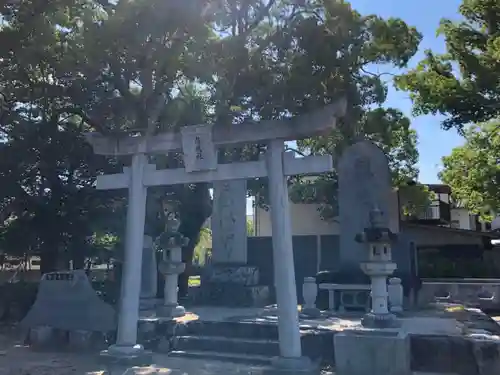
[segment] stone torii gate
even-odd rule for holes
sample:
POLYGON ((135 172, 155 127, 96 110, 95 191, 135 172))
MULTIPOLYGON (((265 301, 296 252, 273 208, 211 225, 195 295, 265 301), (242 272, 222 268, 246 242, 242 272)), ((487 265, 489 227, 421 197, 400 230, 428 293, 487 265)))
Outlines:
MULTIPOLYGON (((339 118, 344 116, 346 109, 346 101, 342 99, 335 103, 312 113, 283 120, 276 120, 225 126, 200 125, 183 127, 180 132, 170 132, 148 137, 132 136, 109 137, 94 132, 86 135, 96 154, 111 156, 132 155, 131 167, 125 168, 123 173, 97 176, 97 189, 128 189, 128 204, 125 246, 125 257, 119 311, 117 343, 109 348, 108 354, 120 356, 138 356, 144 349, 137 345, 137 323, 139 316, 139 302, 147 187, 154 186, 255 178, 269 176, 269 196, 271 205, 273 256, 275 260, 275 283, 278 311, 278 326, 281 358, 295 360, 301 359, 301 347, 297 304, 288 193, 286 177, 301 174, 319 174, 333 170, 332 156, 327 155, 296 158, 284 152, 284 142, 303 138, 331 131, 339 118), (236 145, 247 143, 268 143, 265 160, 224 164, 217 164, 217 146, 236 145), (165 154, 174 151, 183 151, 185 168, 157 170, 154 165, 147 163, 147 154, 165 154)), ((293 366, 300 365, 296 360, 293 366)))

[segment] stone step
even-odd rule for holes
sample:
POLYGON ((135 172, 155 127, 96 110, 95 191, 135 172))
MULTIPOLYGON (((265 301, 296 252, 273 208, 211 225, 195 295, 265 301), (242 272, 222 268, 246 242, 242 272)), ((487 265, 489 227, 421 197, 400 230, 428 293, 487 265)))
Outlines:
POLYGON ((174 357, 189 358, 193 359, 208 360, 214 360, 218 361, 260 366, 266 366, 271 364, 271 357, 264 356, 258 355, 236 354, 232 353, 223 353, 203 351, 197 351, 191 350, 187 351, 178 350, 169 352, 169 356, 174 357))
POLYGON ((204 322, 196 321, 188 324, 186 328, 186 335, 191 336, 212 336, 232 338, 269 340, 278 340, 278 328, 277 324, 270 323, 250 322, 230 322, 226 321, 222 322, 204 322))
POLYGON ((279 342, 275 340, 251 339, 240 339, 212 336, 182 336, 177 338, 176 349, 178 350, 193 351, 206 351, 211 352, 215 351, 225 353, 269 356, 279 356, 280 352, 279 347, 279 342))

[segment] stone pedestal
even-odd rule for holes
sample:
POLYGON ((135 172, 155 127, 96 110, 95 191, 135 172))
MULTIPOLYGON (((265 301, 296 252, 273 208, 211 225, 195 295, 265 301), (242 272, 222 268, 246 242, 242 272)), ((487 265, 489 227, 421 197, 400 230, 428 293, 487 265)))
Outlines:
POLYGON ((101 351, 100 356, 100 360, 106 365, 112 368, 116 366, 117 368, 123 367, 125 368, 133 366, 146 366, 151 365, 153 360, 152 356, 152 352, 144 350, 143 346, 138 344, 132 345, 120 345, 116 344, 111 346, 106 350, 101 351))
POLYGON ((184 307, 178 304, 178 275, 183 272, 185 268, 185 265, 182 261, 182 251, 181 247, 175 247, 169 250, 164 250, 164 258, 159 267, 161 274, 165 276, 164 297, 163 305, 157 307, 157 315, 166 318, 173 318, 183 316, 185 315, 185 311, 184 307))
POLYGON ((408 335, 396 331, 382 330, 376 330, 372 331, 345 331, 335 334, 334 339, 335 363, 336 375, 410 375, 410 341, 408 335))
POLYGON ((244 265, 229 265, 217 264, 208 268, 202 276, 200 290, 197 302, 201 304, 231 307, 264 307, 270 303, 270 291, 268 286, 263 285, 259 285, 259 270, 255 267, 244 265))
POLYGON ((388 276, 393 273, 396 268, 396 264, 394 263, 380 261, 382 262, 362 262, 361 265, 362 270, 371 278, 371 288, 372 310, 363 318, 362 322, 363 326, 373 328, 386 328, 399 326, 399 322, 395 316, 389 312, 388 305, 387 275, 388 276))
POLYGON ((54 328, 47 326, 40 326, 38 327, 34 327, 29 330, 29 339, 30 343, 34 346, 41 346, 41 347, 49 345, 53 343, 54 339, 54 328))

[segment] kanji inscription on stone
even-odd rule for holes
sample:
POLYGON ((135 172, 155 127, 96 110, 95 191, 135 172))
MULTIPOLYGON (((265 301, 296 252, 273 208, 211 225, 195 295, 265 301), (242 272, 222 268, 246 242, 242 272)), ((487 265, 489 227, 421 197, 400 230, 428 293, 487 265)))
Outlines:
POLYGON ((185 168, 186 172, 192 172, 213 170, 217 170, 217 154, 212 137, 212 125, 205 125, 194 125, 181 128, 182 145, 185 168))

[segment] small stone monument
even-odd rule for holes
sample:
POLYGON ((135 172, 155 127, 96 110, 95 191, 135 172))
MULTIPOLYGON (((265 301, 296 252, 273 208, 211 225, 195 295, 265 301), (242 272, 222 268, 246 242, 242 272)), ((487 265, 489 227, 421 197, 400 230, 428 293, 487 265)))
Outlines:
POLYGON ((92 337, 94 333, 106 334, 116 329, 116 315, 113 307, 101 300, 92 287, 85 272, 81 270, 71 270, 44 274, 41 279, 36 300, 26 317, 21 321, 20 326, 29 330, 29 336, 33 344, 38 345, 57 341, 56 331, 68 333, 70 346, 83 348, 92 344, 92 337))
POLYGON ((316 306, 316 300, 318 292, 318 287, 316 283, 316 279, 313 277, 305 277, 302 289, 304 304, 302 307, 301 313, 306 316, 315 318, 321 316, 321 312, 316 306))
POLYGON ((26 317, 21 321, 20 325, 26 328, 31 328, 43 326, 68 331, 84 330, 104 333, 116 329, 116 314, 114 308, 100 299, 92 287, 84 270, 74 270, 70 271, 62 271, 44 274, 41 280, 36 300, 26 317))
POLYGON ((162 305, 158 307, 157 312, 158 316, 166 318, 173 318, 185 315, 185 311, 184 307, 178 304, 178 276, 185 270, 185 265, 182 261, 182 247, 188 245, 188 239, 183 236, 178 230, 180 225, 180 220, 176 215, 172 206, 168 202, 164 206, 167 220, 165 232, 158 237, 156 241, 156 245, 162 252, 163 258, 159 265, 159 271, 165 278, 164 301, 162 305))
POLYGON ((356 236, 356 241, 366 244, 366 249, 368 253, 368 260, 361 263, 361 270, 371 278, 371 292, 372 310, 362 320, 364 326, 382 328, 397 326, 398 321, 394 315, 389 312, 388 305, 387 277, 393 273, 396 268, 396 264, 392 262, 391 247, 391 242, 396 240, 397 236, 388 228, 384 226, 382 213, 378 208, 374 208, 369 214, 370 220, 370 226, 364 229, 364 231, 356 236))
POLYGON ((403 311, 403 285, 402 287, 401 279, 396 277, 389 278, 388 293, 389 299, 390 311, 394 313, 399 313, 403 311))

